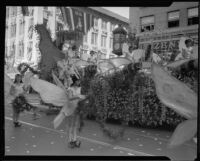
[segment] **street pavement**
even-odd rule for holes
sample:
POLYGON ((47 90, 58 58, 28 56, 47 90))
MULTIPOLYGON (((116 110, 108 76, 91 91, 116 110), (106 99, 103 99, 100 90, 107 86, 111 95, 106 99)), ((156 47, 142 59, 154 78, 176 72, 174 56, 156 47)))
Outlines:
MULTIPOLYGON (((137 128, 131 127, 127 127, 123 139, 115 141, 108 138, 104 136, 98 124, 94 121, 88 120, 84 120, 85 124, 81 133, 78 134, 78 137, 81 141, 81 148, 70 149, 67 145, 66 130, 65 121, 58 129, 54 129, 52 122, 56 115, 45 115, 45 108, 41 108, 37 111, 40 116, 40 119, 33 120, 33 116, 32 112, 23 112, 20 116, 20 121, 23 125, 19 128, 14 128, 12 121, 12 109, 10 105, 5 108, 5 156, 16 155, 28 155, 32 156, 37 155, 41 156, 45 155, 60 156, 97 156, 95 155, 102 156, 164 156, 168 157, 173 160, 180 160, 182 161, 187 160, 187 161, 195 159, 197 154, 197 146, 192 140, 180 146, 171 149, 167 148, 168 140, 172 134, 172 132, 157 130, 137 128)), ((108 126, 118 129, 120 125, 113 125, 109 124, 108 126)))

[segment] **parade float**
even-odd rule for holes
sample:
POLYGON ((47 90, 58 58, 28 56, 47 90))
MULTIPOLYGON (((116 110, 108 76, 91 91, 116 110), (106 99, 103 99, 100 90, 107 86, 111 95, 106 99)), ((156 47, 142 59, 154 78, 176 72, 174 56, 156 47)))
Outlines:
MULTIPOLYGON (((167 70, 157 65, 150 65, 153 63, 147 61, 150 56, 149 51, 134 48, 136 53, 138 62, 133 62, 132 59, 125 57, 119 57, 110 59, 100 60, 96 64, 72 57, 67 57, 69 64, 61 64, 59 67, 58 62, 64 60, 65 56, 57 47, 64 39, 60 38, 57 41, 56 45, 52 42, 51 38, 46 28, 42 25, 36 25, 35 28, 40 37, 39 49, 42 56, 38 71, 39 71, 39 79, 33 78, 33 70, 31 75, 29 72, 25 74, 26 85, 31 85, 35 91, 39 93, 41 100, 48 104, 62 108, 67 102, 67 93, 65 93, 65 82, 69 81, 69 75, 77 75, 81 81, 81 93, 87 96, 87 99, 78 104, 78 113, 84 114, 85 117, 94 117, 99 123, 104 133, 111 138, 115 139, 123 136, 125 126, 122 126, 122 129, 118 130, 113 130, 107 127, 105 121, 114 120, 124 124, 132 124, 135 126, 157 128, 161 126, 177 128, 171 140, 171 145, 179 145, 193 137, 195 135, 197 106, 195 101, 197 97, 197 69, 197 60, 193 60, 177 61, 166 66, 167 70), (184 99, 176 101, 176 97, 177 93, 169 90, 175 83, 178 86, 173 86, 174 89, 179 88, 178 91, 184 86, 182 93, 186 93, 189 91, 191 95, 186 99, 187 96, 183 96, 184 99), (168 82, 168 86, 166 88, 169 94, 163 95, 159 88, 166 84, 163 78, 167 78, 168 82), (181 129, 185 130, 185 127, 191 127, 191 132, 183 135, 181 129), (59 94, 53 99, 54 90, 61 94, 59 94), (192 103, 183 106, 186 100, 192 103), (39 82, 43 83, 44 90, 43 91, 39 82), (51 88, 48 94, 46 91, 47 88, 51 88), (40 81, 37 83, 31 80, 35 80, 40 81), (168 97, 171 93, 173 97, 168 97), (172 100, 173 104, 168 103, 172 100), (52 97, 47 97, 48 95, 52 95, 52 97), (148 67, 144 67, 146 63, 148 67), (169 72, 171 69, 171 75, 169 72), (60 80, 63 76, 64 78, 60 80)), ((122 51, 122 43, 124 43, 124 33, 118 33, 115 35, 117 41, 114 41, 114 50, 117 50, 117 55, 121 55, 122 51)), ((21 64, 20 66, 20 72, 24 73, 26 70, 21 70, 21 64)), ((66 35, 70 33, 65 33, 65 39, 67 39, 66 35)), ((32 70, 29 66, 26 68, 32 70)))
MULTIPOLYGON (((140 50, 136 49, 134 53, 140 53, 139 59, 144 60, 138 63, 139 70, 133 70, 130 64, 121 69, 108 69, 107 67, 108 72, 102 73, 95 77, 96 67, 91 68, 87 67, 85 76, 82 82, 83 86, 83 91, 90 94, 90 102, 87 106, 89 114, 93 116, 96 112, 95 118, 100 117, 107 121, 112 120, 129 123, 143 128, 154 128, 163 127, 166 129, 173 129, 177 126, 176 132, 172 138, 171 145, 180 144, 181 141, 188 133, 184 136, 180 134, 190 127, 192 128, 189 138, 194 135, 197 121, 196 119, 197 115, 197 78, 198 72, 197 59, 193 58, 190 60, 186 59, 166 64, 156 59, 153 60, 157 63, 164 64, 166 65, 162 67, 156 66, 152 68, 151 67, 152 62, 147 61, 150 56, 149 52, 140 50), (182 97, 182 100, 176 100, 178 93, 170 93, 172 97, 170 99, 166 97, 162 99, 157 89, 158 87, 162 87, 165 82, 165 77, 168 82, 168 87, 176 89, 176 87, 171 87, 172 83, 177 84, 177 89, 179 85, 182 87, 176 90, 180 92, 181 88, 186 89, 181 93, 188 93, 189 90, 193 95, 182 97), (192 105, 183 106, 183 100, 188 100, 185 102, 193 102, 192 105), (156 77, 163 73, 163 77, 156 77), (179 143, 175 143, 175 139, 180 141, 179 143), (160 80, 163 84, 157 81, 155 80, 160 80), (172 100, 173 104, 169 103, 172 100), (151 76, 153 71, 153 77, 151 76), (185 121, 187 119, 190 121, 185 121), (184 129, 183 131, 179 129, 184 129), (154 70, 159 69, 161 70, 154 70)), ((116 46, 119 54, 122 50, 119 38, 116 46)), ((197 51, 193 54, 197 56, 197 51)), ((117 35, 118 39, 120 35, 117 35)), ((154 54, 158 57, 160 56, 154 54)))

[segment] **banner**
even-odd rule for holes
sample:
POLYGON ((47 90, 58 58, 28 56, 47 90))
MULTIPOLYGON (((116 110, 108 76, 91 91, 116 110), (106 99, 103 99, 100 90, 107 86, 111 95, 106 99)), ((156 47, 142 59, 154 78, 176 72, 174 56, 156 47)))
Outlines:
POLYGON ((83 12, 73 8, 69 7, 62 7, 60 8, 63 16, 64 22, 67 26, 68 24, 69 30, 71 30, 82 33, 86 34, 88 31, 89 30, 94 26, 94 16, 90 14, 86 13, 83 12))
POLYGON ((22 12, 23 16, 28 16, 29 14, 28 6, 23 6, 22 8, 22 12))
POLYGON ((64 21, 65 25, 67 25, 69 29, 70 30, 74 30, 73 24, 72 19, 73 21, 72 13, 71 13, 69 8, 63 7, 59 8, 61 9, 61 11, 64 21))
POLYGON ((72 9, 71 7, 74 21, 74 24, 75 30, 83 33, 85 32, 85 28, 84 30, 85 27, 84 22, 84 16, 83 12, 77 10, 73 8, 72 9))
POLYGON ((84 13, 85 15, 86 26, 85 29, 86 27, 86 32, 90 30, 94 25, 94 16, 90 14, 84 13))

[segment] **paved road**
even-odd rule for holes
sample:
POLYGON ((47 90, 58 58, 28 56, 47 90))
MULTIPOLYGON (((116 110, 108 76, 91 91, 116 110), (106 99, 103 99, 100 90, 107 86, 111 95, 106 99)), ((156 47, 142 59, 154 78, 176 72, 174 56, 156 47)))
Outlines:
MULTIPOLYGON (((174 160, 194 160, 196 157, 197 145, 192 141, 188 142, 181 146, 172 149, 168 149, 166 145, 168 140, 172 133, 170 132, 154 130, 134 128, 127 128, 123 139, 118 141, 111 140, 104 136, 101 131, 97 123, 93 121, 86 120, 85 125, 82 132, 78 135, 82 143, 80 148, 72 149, 68 148, 67 146, 65 130, 65 123, 62 124, 59 129, 54 130, 52 123, 55 115, 49 115, 47 116, 44 112, 40 111, 41 118, 33 121, 31 112, 25 112, 21 114, 20 120, 23 126, 19 128, 14 128, 12 122, 12 111, 10 106, 7 106, 5 112, 5 155, 52 155, 56 156, 65 155, 69 156, 72 155, 86 155, 92 156, 96 155, 101 156, 145 156, 153 156, 157 155, 162 156, 166 156, 174 160)), ((118 126, 114 125, 108 125, 114 128, 118 128, 118 126)))

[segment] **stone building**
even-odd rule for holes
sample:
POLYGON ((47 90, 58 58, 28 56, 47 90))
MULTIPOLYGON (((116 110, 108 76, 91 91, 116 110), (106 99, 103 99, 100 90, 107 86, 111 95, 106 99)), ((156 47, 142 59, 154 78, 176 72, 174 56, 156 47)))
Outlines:
MULTIPOLYGON (((34 32, 33 27, 34 25, 44 23, 50 31, 52 39, 55 40, 56 38, 56 32, 65 29, 63 25, 63 18, 61 14, 60 9, 56 7, 28 7, 29 13, 31 13, 27 16, 23 16, 21 6, 6 6, 6 23, 5 52, 5 56, 6 62, 12 66, 16 66, 22 62, 28 62, 29 64, 36 65, 40 54, 37 46, 39 42, 37 34, 34 32)), ((119 24, 121 24, 125 27, 128 27, 129 23, 129 20, 121 16, 100 7, 73 7, 80 11, 92 14, 95 18, 93 19, 94 23, 94 28, 88 31, 87 35, 84 36, 84 40, 83 44, 80 49, 80 52, 88 53, 92 50, 101 52, 101 58, 108 58, 113 56, 112 51, 113 40, 112 33, 113 29, 119 24)))
POLYGON ((171 6, 167 7, 130 7, 130 26, 137 30, 137 34, 140 39, 140 48, 146 48, 147 44, 152 44, 154 52, 159 53, 171 52, 173 50, 178 50, 178 46, 180 37, 184 36, 192 38, 194 41, 194 45, 198 45, 198 35, 199 19, 198 10, 199 2, 174 2, 171 6))

